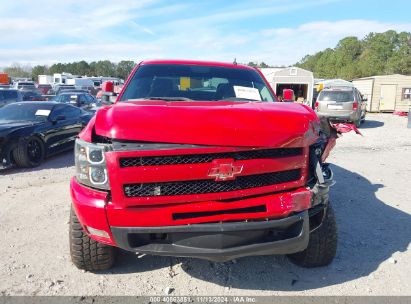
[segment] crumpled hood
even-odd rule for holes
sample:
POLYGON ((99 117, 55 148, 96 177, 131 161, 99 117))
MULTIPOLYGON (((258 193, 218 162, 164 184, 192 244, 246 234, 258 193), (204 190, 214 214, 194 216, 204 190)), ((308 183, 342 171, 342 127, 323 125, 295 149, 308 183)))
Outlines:
POLYGON ((310 145, 317 139, 319 124, 316 114, 309 108, 300 104, 286 103, 250 102, 175 102, 153 101, 140 101, 138 102, 119 102, 113 105, 101 108, 96 114, 95 125, 96 134, 114 139, 168 143, 207 145, 219 146, 270 147, 298 147, 310 145))

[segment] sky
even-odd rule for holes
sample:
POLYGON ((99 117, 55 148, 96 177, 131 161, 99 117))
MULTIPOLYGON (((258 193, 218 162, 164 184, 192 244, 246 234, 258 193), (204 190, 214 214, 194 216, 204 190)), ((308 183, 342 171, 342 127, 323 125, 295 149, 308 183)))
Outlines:
POLYGON ((209 0, 196 1, 158 0, 58 0, 2 0, 0 7, 0 66, 7 66, 16 63, 23 65, 52 64, 58 62, 109 60, 116 62, 123 60, 132 60, 138 62, 142 60, 167 58, 223 61, 232 62, 235 57, 238 63, 263 62, 275 66, 292 65, 306 55, 328 48, 333 48, 339 40, 347 36, 356 36, 361 39, 370 32, 383 32, 387 30, 411 31, 411 0, 374 1, 362 0, 209 0))

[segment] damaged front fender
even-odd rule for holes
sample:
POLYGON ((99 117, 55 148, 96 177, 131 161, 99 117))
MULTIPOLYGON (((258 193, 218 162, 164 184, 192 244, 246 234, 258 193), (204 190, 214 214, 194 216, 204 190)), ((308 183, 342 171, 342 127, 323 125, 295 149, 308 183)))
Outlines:
POLYGON ((332 149, 335 147, 337 138, 341 137, 343 133, 347 133, 353 131, 357 134, 363 136, 362 134, 354 124, 344 123, 332 123, 329 119, 325 118, 321 118, 321 129, 323 140, 325 141, 325 145, 321 157, 321 161, 324 162, 328 157, 332 149))
POLYGON ((362 135, 355 125, 339 123, 335 124, 330 122, 327 118, 322 118, 320 121, 321 129, 319 133, 318 141, 310 147, 310 165, 311 187, 315 186, 322 188, 327 188, 335 184, 333 177, 333 173, 328 163, 325 162, 333 148, 335 147, 337 138, 341 137, 342 134, 352 131, 356 132, 358 134, 362 135))

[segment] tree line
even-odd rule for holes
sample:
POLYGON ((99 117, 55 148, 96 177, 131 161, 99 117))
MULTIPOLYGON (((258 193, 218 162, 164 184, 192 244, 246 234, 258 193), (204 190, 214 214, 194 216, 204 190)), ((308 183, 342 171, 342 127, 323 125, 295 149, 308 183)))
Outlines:
POLYGON ((315 78, 341 78, 346 80, 350 80, 356 78, 379 75, 398 74, 411 75, 411 32, 398 32, 391 30, 383 33, 370 33, 364 39, 360 40, 356 37, 346 37, 339 41, 335 48, 328 48, 313 55, 306 55, 296 66, 312 71, 315 78))
POLYGON ((262 61, 261 63, 250 61, 247 65, 251 67, 264 68, 269 68, 270 66, 264 62, 262 61))
MULTIPOLYGON (((361 40, 356 37, 347 37, 340 40, 335 48, 329 48, 311 55, 307 55, 294 65, 304 69, 312 71, 316 78, 340 78, 348 80, 355 78, 377 75, 393 74, 397 73, 400 74, 411 75, 411 32, 398 32, 391 30, 383 33, 371 33, 361 40)), ((94 61, 89 63, 83 60, 78 62, 66 63, 57 63, 50 66, 44 65, 37 65, 33 67, 15 64, 3 70, 13 77, 21 77, 37 79, 39 74, 50 74, 66 72, 76 75, 101 76, 108 76, 126 79, 136 63, 133 61, 124 60, 117 63, 106 60, 94 61)), ((258 63, 249 61, 248 65, 253 67, 266 68, 270 66, 264 62, 258 63)))
POLYGON ((121 79, 126 79, 136 64, 134 61, 125 60, 115 63, 108 60, 94 61, 89 63, 83 60, 78 62, 66 63, 57 63, 50 66, 46 65, 37 65, 33 67, 27 66, 22 66, 18 64, 14 64, 11 66, 3 69, 4 72, 9 74, 9 76, 14 77, 32 78, 33 80, 37 80, 39 75, 52 75, 55 73, 60 73, 65 72, 81 76, 87 75, 88 76, 100 76, 117 77, 121 79))

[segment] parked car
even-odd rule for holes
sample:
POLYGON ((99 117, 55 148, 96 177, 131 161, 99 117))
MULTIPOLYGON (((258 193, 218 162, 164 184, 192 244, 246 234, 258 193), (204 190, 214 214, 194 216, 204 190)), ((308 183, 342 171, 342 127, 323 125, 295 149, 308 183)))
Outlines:
MULTIPOLYGON (((279 103, 269 84, 259 70, 244 65, 193 61, 162 61, 143 61, 133 71, 115 103, 102 107, 76 140, 75 153, 76 173, 71 182, 72 207, 69 232, 71 259, 78 268, 95 271, 110 268, 115 260, 116 247, 145 254, 191 257, 222 261, 253 255, 287 254, 294 263, 306 267, 316 267, 330 264, 336 254, 337 240, 336 220, 328 198, 329 186, 333 184, 331 170, 324 161, 335 142, 337 131, 326 122, 322 133, 320 120, 312 109, 298 103, 279 103)), ((104 87, 107 94, 113 94, 113 84, 104 87)))
POLYGON ((39 84, 38 83, 37 88, 41 93, 43 95, 48 95, 50 90, 52 89, 52 88, 51 84, 39 84))
POLYGON ((60 94, 65 93, 84 93, 89 94, 89 91, 87 90, 81 89, 75 88, 77 89, 65 89, 60 92, 60 94))
POLYGON ((19 90, 13 89, 4 89, 0 90, 0 107, 1 107, 7 104, 15 102, 19 102, 23 100, 23 96, 21 92, 19 90))
POLYGON ((20 86, 19 89, 19 90, 23 91, 36 90, 37 90, 36 86, 34 85, 22 85, 24 86, 20 86))
POLYGON ((77 91, 63 91, 63 92, 55 97, 54 101, 61 103, 67 103, 82 108, 86 110, 89 110, 96 106, 98 103, 97 99, 93 96, 91 94, 77 91))
POLYGON ((19 102, 0 107, 0 167, 9 167, 15 165, 22 167, 34 167, 39 165, 46 157, 65 150, 72 149, 76 137, 91 118, 91 114, 79 108, 66 104, 61 104, 53 102, 19 102))
POLYGON ((67 90, 74 90, 76 89, 74 85, 66 85, 60 84, 62 85, 55 85, 51 91, 49 92, 55 95, 59 95, 62 91, 67 90))
POLYGON ((97 91, 94 86, 76 86, 76 89, 83 90, 90 94, 96 96, 94 95, 98 92, 97 91))
POLYGON ((322 117, 326 117, 333 121, 353 122, 358 128, 366 115, 366 98, 365 100, 357 89, 352 87, 352 88, 337 87, 333 88, 323 89, 319 94, 315 103, 315 110, 318 116, 322 117))
POLYGON ((23 97, 23 101, 45 101, 46 99, 47 98, 43 97, 40 91, 36 89, 37 90, 21 90, 21 93, 23 97))

